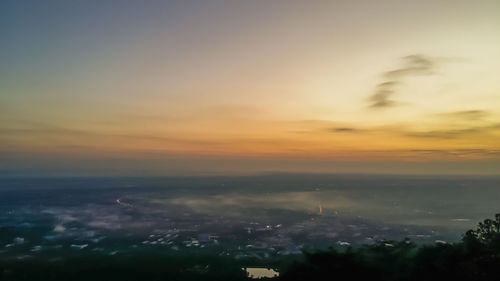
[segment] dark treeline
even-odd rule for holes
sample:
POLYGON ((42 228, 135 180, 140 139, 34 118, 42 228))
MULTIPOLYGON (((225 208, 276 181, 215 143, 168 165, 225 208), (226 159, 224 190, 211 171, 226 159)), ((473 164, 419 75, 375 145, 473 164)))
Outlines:
MULTIPOLYGON (((451 244, 443 243, 419 246, 407 239, 398 242, 390 241, 381 241, 375 244, 352 248, 341 251, 334 249, 312 253, 306 252, 301 256, 284 256, 277 260, 266 261, 266 265, 279 270, 281 275, 277 280, 408 280, 500 280, 500 222, 488 219, 478 225, 477 229, 467 231, 459 242, 451 244)), ((262 261, 252 260, 243 261, 221 256, 167 256, 156 253, 138 253, 134 254, 111 256, 90 254, 64 259, 55 259, 40 257, 21 260, 0 258, 0 280, 165 280, 249 280, 241 268, 245 266, 259 266, 262 261)))
POLYGON ((333 248, 327 251, 312 253, 304 253, 305 258, 304 262, 297 262, 284 271, 280 279, 285 280, 406 280, 411 281, 444 280, 500 280, 500 222, 488 219, 478 225, 477 229, 467 231, 460 242, 451 244, 443 243, 432 245, 418 246, 406 239, 397 243, 392 241, 382 241, 372 245, 366 245, 356 249, 350 248, 343 252, 339 252, 333 248))

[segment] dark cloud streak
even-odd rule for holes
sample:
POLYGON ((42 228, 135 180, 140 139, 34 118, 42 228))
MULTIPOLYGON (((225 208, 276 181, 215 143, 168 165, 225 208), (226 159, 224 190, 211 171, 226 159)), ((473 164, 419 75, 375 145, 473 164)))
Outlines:
POLYGON ((493 125, 473 127, 451 130, 436 130, 424 132, 416 132, 408 133, 407 136, 421 138, 426 138, 449 139, 454 139, 473 134, 488 133, 495 131, 500 129, 500 124, 493 124, 493 125))
POLYGON ((329 128, 328 130, 331 132, 342 132, 351 133, 355 133, 359 132, 359 130, 354 128, 346 127, 340 127, 338 128, 329 128))
POLYGON ((444 113, 437 114, 437 116, 451 119, 472 120, 470 121, 480 120, 489 115, 490 115, 489 112, 482 110, 461 110, 463 111, 459 111, 444 113))
POLYGON ((397 104, 392 98, 397 92, 397 87, 404 82, 407 77, 416 76, 426 76, 435 74, 435 69, 438 64, 438 60, 423 55, 415 54, 401 58, 403 59, 403 65, 399 68, 386 72, 383 75, 385 81, 376 86, 374 94, 371 95, 368 100, 370 104, 369 108, 385 108, 393 106, 397 104))

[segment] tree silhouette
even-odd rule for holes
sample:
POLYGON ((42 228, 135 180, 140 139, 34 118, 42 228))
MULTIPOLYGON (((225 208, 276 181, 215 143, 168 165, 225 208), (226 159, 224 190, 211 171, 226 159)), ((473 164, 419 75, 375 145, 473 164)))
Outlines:
POLYGON ((470 249, 480 249, 494 251, 500 250, 500 214, 496 214, 496 220, 486 219, 482 222, 479 223, 477 229, 468 231, 463 235, 462 242, 467 246, 472 248, 470 249))

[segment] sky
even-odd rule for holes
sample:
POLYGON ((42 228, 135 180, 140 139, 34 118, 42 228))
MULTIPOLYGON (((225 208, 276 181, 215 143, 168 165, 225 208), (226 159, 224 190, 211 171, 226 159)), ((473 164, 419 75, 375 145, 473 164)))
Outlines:
POLYGON ((438 174, 473 174, 500 175, 500 1, 425 0, 419 1, 156 1, 7 1, 0 4, 0 176, 154 175, 247 174, 265 172, 438 174))

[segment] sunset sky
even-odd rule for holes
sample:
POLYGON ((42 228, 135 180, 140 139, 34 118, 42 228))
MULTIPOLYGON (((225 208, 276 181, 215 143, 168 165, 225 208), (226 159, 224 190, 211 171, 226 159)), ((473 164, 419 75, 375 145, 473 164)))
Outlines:
POLYGON ((244 174, 262 172, 488 174, 500 175, 500 1, 395 0, 391 1, 1 1, 0 13, 0 175, 165 175, 244 174))

